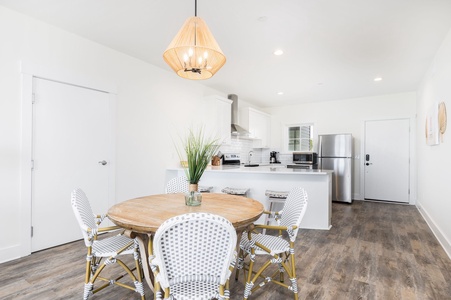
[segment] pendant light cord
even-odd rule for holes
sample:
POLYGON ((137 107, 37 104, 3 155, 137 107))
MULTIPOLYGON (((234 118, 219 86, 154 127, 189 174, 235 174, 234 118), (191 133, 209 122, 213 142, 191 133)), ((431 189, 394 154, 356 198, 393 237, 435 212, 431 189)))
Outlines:
MULTIPOLYGON (((195 22, 194 38, 194 46, 198 45, 197 44, 197 25, 195 22)), ((195 0, 195 17, 197 17, 197 0, 195 0)))

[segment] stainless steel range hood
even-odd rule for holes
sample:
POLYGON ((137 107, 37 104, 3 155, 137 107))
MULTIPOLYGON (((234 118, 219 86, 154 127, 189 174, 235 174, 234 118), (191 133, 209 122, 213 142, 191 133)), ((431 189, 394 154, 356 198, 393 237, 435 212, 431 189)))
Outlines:
POLYGON ((246 136, 246 137, 250 135, 249 131, 248 131, 239 125, 238 124, 238 96, 234 94, 228 94, 228 99, 232 100, 231 119, 231 134, 237 136, 246 136))

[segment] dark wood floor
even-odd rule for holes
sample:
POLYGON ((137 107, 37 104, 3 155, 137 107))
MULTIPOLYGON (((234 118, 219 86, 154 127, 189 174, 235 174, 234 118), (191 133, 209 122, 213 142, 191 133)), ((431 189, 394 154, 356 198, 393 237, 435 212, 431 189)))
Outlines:
MULTIPOLYGON (((399 205, 371 202, 355 201, 352 205, 333 203, 333 227, 330 231, 310 230, 300 230, 296 246, 298 281, 301 299, 435 299, 440 300, 451 299, 451 262, 414 206, 399 205)), ((82 240, 51 249, 35 253, 30 256, 9 262, 0 264, 0 299, 82 299, 85 248, 82 240)), ((270 284, 253 294, 250 299, 290 299, 291 295, 288 291, 274 284, 270 284)), ((113 287, 94 295, 91 299, 139 299, 136 293, 124 289, 113 287)), ((243 284, 232 279, 231 288, 232 299, 242 299, 243 284)), ((153 299, 150 290, 146 288, 148 299, 153 299)))

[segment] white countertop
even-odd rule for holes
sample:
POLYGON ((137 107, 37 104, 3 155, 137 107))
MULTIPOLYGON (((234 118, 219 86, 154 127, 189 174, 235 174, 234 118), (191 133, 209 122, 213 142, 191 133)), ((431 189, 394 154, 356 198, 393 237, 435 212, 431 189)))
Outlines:
MULTIPOLYGON (((284 165, 261 165, 256 167, 233 166, 231 165, 223 165, 219 166, 208 166, 205 172, 210 172, 233 173, 256 173, 260 174, 264 173, 271 174, 281 174, 304 175, 327 175, 332 173, 332 170, 306 169, 300 169, 288 168, 284 165)), ((168 168, 168 170, 183 170, 179 167, 175 167, 173 168, 168 168)))
MULTIPOLYGON (((332 180, 332 175, 333 171, 327 170, 318 170, 286 168, 285 164, 271 165, 267 164, 256 167, 232 166, 228 165, 214 166, 209 166, 205 171, 199 184, 206 186, 212 186, 212 193, 221 193, 223 188, 227 187, 242 188, 248 189, 247 197, 260 201, 268 210, 269 206, 268 198, 265 194, 267 189, 279 191, 288 191, 297 186, 301 186, 308 192, 309 200, 309 206, 301 224, 301 228, 329 230, 331 226, 332 180)), ((179 166, 175 166, 172 168, 167 168, 166 177, 167 180, 176 176, 183 176, 186 170, 179 166)), ((256 223, 265 223, 265 217, 261 217, 256 223)))

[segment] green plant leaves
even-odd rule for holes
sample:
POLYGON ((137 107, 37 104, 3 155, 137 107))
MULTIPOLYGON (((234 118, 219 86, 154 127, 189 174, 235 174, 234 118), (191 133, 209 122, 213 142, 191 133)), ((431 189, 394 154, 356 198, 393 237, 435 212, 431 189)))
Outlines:
MULTIPOLYGON (((202 128, 197 130, 189 129, 188 135, 183 141, 183 149, 186 155, 188 163, 188 168, 185 168, 185 173, 188 180, 191 184, 196 184, 198 183, 206 168, 211 161, 212 157, 216 154, 220 146, 216 138, 205 137, 202 128)), ((181 152, 177 149, 180 158, 182 158, 181 152)))

